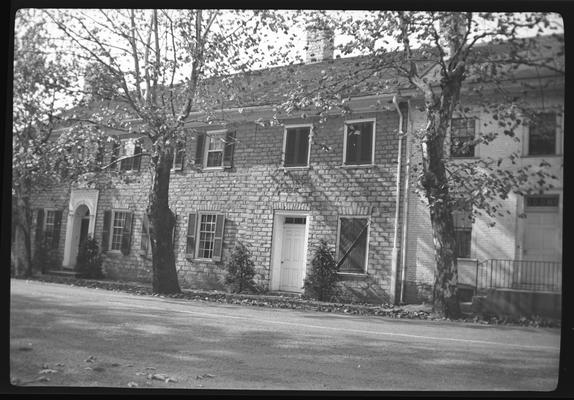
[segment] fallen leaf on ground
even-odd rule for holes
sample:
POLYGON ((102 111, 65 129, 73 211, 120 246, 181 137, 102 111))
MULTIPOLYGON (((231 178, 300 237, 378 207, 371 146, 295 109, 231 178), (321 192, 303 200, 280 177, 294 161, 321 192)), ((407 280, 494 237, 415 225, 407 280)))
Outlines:
POLYGON ((21 351, 32 351, 32 348, 28 347, 19 347, 18 350, 21 351))
POLYGON ((138 387, 139 385, 135 382, 131 381, 133 382, 130 382, 126 385, 129 387, 138 387))
POLYGON ((145 369, 150 370, 156 370, 156 368, 154 367, 145 367, 145 369))
POLYGON ((146 377, 149 379, 156 380, 160 380, 164 381, 169 378, 166 374, 150 374, 146 377))
POLYGON ((43 382, 47 382, 51 380, 49 378, 45 376, 41 376, 36 379, 36 381, 43 382))
POLYGON ((111 366, 114 367, 118 367, 121 365, 118 363, 112 363, 111 366))
POLYGON ((201 379, 210 378, 210 379, 215 377, 214 375, 208 374, 207 373, 205 374, 196 376, 196 379, 201 379))
POLYGON ((102 367, 98 366, 96 367, 95 368, 94 366, 93 371, 99 372, 102 372, 106 370, 102 367))
POLYGON ((54 365, 62 367, 65 365, 62 363, 58 363, 54 365))
POLYGON ((177 380, 173 378, 167 377, 169 378, 165 379, 165 382, 168 383, 172 382, 177 383, 177 380))
POLYGON ((96 357, 92 356, 89 356, 88 359, 85 360, 85 362, 91 363, 95 361, 96 357))

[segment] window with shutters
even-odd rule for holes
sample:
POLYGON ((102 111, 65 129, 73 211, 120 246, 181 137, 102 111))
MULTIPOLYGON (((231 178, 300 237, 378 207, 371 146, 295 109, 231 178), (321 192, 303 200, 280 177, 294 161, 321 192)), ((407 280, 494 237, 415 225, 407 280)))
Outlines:
POLYGON ((557 130, 558 132, 557 115, 553 112, 547 112, 545 113, 536 113, 531 120, 529 126, 527 151, 528 155, 551 155, 558 154, 558 149, 557 130))
POLYGON ((455 254, 457 258, 471 258, 472 229, 472 207, 469 205, 460 210, 453 211, 453 219, 455 238, 455 254))
POLYGON ((473 142, 475 138, 476 120, 473 118, 452 118, 450 128, 451 136, 451 157, 459 158, 468 157, 475 157, 475 146, 473 142))
POLYGON ((221 130, 217 130, 198 134, 197 139, 195 163, 196 167, 206 170, 220 170, 226 168, 231 168, 233 165, 233 159, 236 140, 235 139, 235 131, 221 130))
POLYGON ((337 254, 337 258, 340 263, 339 272, 360 273, 366 273, 368 247, 369 225, 369 219, 365 217, 358 217, 348 216, 339 218, 339 222, 337 254))
POLYGON ((183 170, 184 159, 185 155, 185 142, 183 141, 177 141, 176 145, 174 146, 173 147, 172 170, 177 171, 183 170))
POLYGON ((345 121, 344 138, 344 165, 369 165, 374 164, 375 124, 375 119, 368 119, 370 120, 345 121))
POLYGON ((142 147, 140 139, 114 139, 112 146, 112 154, 110 164, 119 159, 122 160, 110 168, 122 171, 136 171, 140 170, 141 164, 141 156, 137 156, 142 153, 142 147), (130 156, 129 158, 120 158, 130 156))
POLYGON ((217 261, 221 261, 223 238, 224 226, 225 218, 224 214, 202 212, 189 214, 186 252, 188 257, 199 259, 203 259, 217 261))
POLYGON ((50 249, 54 249, 58 248, 61 224, 62 211, 58 210, 46 209, 44 210, 43 233, 44 244, 50 249))
POLYGON ((310 145, 311 125, 293 125, 285 127, 283 157, 283 167, 305 167, 309 165, 310 149, 310 145))

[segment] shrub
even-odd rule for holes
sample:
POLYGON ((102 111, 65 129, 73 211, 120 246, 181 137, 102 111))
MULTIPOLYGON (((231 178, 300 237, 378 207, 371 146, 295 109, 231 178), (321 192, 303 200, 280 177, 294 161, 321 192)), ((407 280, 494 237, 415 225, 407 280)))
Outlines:
POLYGON ((97 279, 103 277, 102 266, 102 259, 99 251, 99 247, 96 239, 89 237, 81 245, 78 252, 76 268, 79 277, 97 279))
POLYGON ((304 296, 321 301, 329 301, 336 293, 336 284, 339 279, 337 272, 337 263, 335 260, 334 253, 325 240, 321 240, 316 248, 311 270, 307 275, 304 282, 304 296))
POLYGON ((45 244, 40 242, 40 243, 36 245, 36 250, 34 251, 32 263, 33 270, 38 271, 45 273, 50 270, 57 269, 59 268, 57 250, 49 249, 45 244))
POLYGON ((254 289, 255 285, 253 278, 255 275, 254 262, 252 261, 250 252, 241 242, 237 243, 232 252, 230 261, 225 265, 226 273, 224 281, 227 286, 233 291, 239 293, 247 289, 254 289))

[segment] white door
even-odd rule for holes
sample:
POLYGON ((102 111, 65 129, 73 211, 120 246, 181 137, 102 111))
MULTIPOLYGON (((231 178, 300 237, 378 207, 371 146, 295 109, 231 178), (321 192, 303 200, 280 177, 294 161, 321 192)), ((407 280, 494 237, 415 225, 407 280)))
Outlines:
POLYGON ((300 292, 302 291, 305 267, 304 247, 305 241, 305 223, 285 223, 283 229, 280 268, 280 277, 279 290, 285 291, 300 292))

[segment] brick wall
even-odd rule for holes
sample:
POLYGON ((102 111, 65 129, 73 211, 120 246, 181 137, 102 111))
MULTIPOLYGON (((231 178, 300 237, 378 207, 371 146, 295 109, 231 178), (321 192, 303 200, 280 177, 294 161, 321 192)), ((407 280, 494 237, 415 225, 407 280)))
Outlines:
MULTIPOLYGON (((281 165, 284 129, 280 127, 262 127, 253 123, 227 127, 236 130, 236 143, 233 168, 226 170, 198 171, 186 165, 183 171, 172 172, 170 187, 170 204, 177 216, 175 251, 178 274, 183 286, 201 288, 221 288, 222 269, 237 241, 243 242, 252 252, 260 284, 267 287, 270 277, 272 237, 274 212, 281 210, 305 210, 311 215, 308 241, 307 268, 310 268, 314 248, 320 239, 326 239, 335 248, 337 235, 338 217, 345 215, 363 215, 371 217, 367 275, 347 276, 342 284, 347 290, 345 296, 353 300, 388 301, 391 278, 391 256, 395 223, 396 169, 398 142, 396 135, 398 117, 395 111, 355 115, 351 119, 376 118, 375 167, 343 167, 343 140, 344 126, 342 118, 334 118, 316 129, 311 147, 310 168, 301 170, 284 170, 281 165), (188 214, 198 211, 215 211, 226 213, 223 247, 222 263, 185 259, 185 251, 188 214), (319 144, 331 147, 325 152, 319 144)), ((96 186, 100 189, 95 231, 96 239, 101 243, 104 211, 114 208, 126 208, 134 211, 130 255, 110 252, 104 253, 104 270, 108 276, 118 279, 151 280, 151 261, 139 255, 143 214, 147 203, 147 190, 149 178, 142 162, 142 172, 132 173, 135 182, 109 185, 109 178, 102 178, 96 186)), ((53 190, 55 198, 38 197, 37 205, 58 204, 64 209, 68 208, 69 190, 53 190)), ((196 140, 188 140, 187 155, 188 163, 195 155, 196 140)), ((67 213, 63 215, 61 239, 61 250, 64 246, 67 213)), ((291 120, 285 124, 308 123, 308 120, 291 120)))

